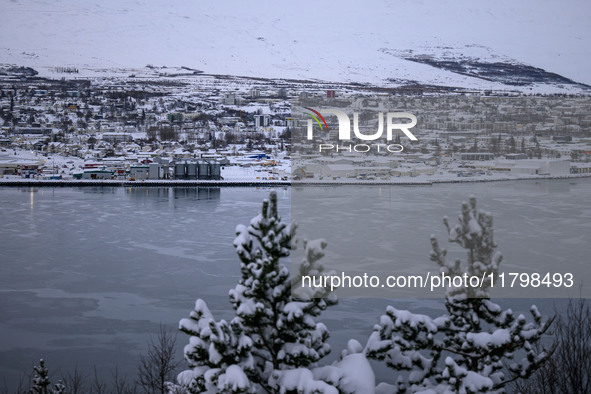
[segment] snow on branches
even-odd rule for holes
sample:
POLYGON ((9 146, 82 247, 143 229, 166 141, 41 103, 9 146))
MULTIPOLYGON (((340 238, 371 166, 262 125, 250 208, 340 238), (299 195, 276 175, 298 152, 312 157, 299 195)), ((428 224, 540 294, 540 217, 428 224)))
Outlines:
MULTIPOLYGON (((447 288, 444 313, 436 318, 388 306, 364 348, 353 339, 335 364, 319 367, 318 362, 329 353, 327 326, 315 321, 323 310, 337 301, 327 288, 295 286, 303 276, 326 274, 321 262, 327 242, 323 240, 303 241, 303 259, 293 264, 291 277, 284 261, 295 247, 295 225, 288 226, 278 215, 276 193, 271 193, 269 200, 264 201, 261 212, 247 226, 237 226, 234 246, 239 257, 241 274, 238 284, 228 293, 235 315, 230 321, 215 320, 204 301, 199 299, 189 318, 180 320, 180 329, 191 336, 184 350, 190 369, 179 374, 177 387, 190 392, 249 393, 373 393, 503 393, 510 382, 529 376, 544 363, 554 350, 543 350, 539 341, 554 319, 544 320, 535 306, 530 307, 531 319, 493 303, 487 293, 491 282, 485 282, 479 289, 447 288), (386 365, 400 373, 395 384, 380 383, 376 388, 374 374, 368 358, 385 361, 386 365)), ((468 203, 463 203, 458 223, 452 226, 444 219, 450 241, 466 251, 466 260, 447 261, 447 251, 431 236, 432 251, 429 257, 448 275, 497 276, 502 258, 494 241, 492 215, 476 209, 476 200, 472 196, 468 203)))
POLYGON ((431 234, 432 251, 429 258, 441 267, 441 272, 451 276, 461 275, 465 273, 471 276, 483 277, 483 283, 477 287, 467 287, 449 288, 446 293, 451 297, 457 297, 463 294, 467 298, 487 297, 487 289, 491 287, 490 274, 497 277, 499 266, 502 260, 502 254, 495 250, 497 246, 493 238, 493 218, 490 213, 476 210, 476 197, 469 197, 469 203, 463 202, 461 208, 461 213, 458 219, 458 223, 452 227, 445 216, 443 222, 447 229, 450 242, 456 243, 467 252, 467 258, 464 263, 460 260, 456 260, 452 263, 446 259, 447 250, 440 249, 437 239, 431 234))
MULTIPOLYGON (((486 282, 480 289, 448 288, 446 298, 446 313, 435 319, 389 306, 375 327, 367 345, 366 351, 369 357, 385 361, 388 366, 398 371, 408 371, 407 375, 400 375, 396 385, 381 384, 378 392, 405 393, 503 393, 507 384, 519 378, 528 378, 551 354, 554 349, 537 351, 542 347, 536 346, 554 319, 544 320, 535 306, 530 309, 533 321, 528 322, 524 315, 515 316, 511 309, 504 310, 490 300, 487 292, 491 282, 486 282)), ((435 236, 431 236, 432 251, 429 257, 441 267, 441 271, 451 276, 465 274, 481 276, 490 274, 497 275, 502 256, 496 249, 493 237, 493 222, 491 214, 476 210, 476 198, 470 197, 469 203, 463 202, 458 224, 451 226, 445 217, 444 222, 451 242, 458 244, 467 254, 466 260, 449 262, 446 257, 447 251, 440 248, 435 236)))
POLYGON ((34 366, 35 373, 30 390, 31 393, 46 394, 61 394, 66 393, 66 388, 60 379, 52 388, 48 370, 45 365, 45 361, 41 358, 38 366, 34 366))
MULTIPOLYGON (((195 308, 188 319, 180 320, 180 330, 190 335, 190 340, 184 351, 191 370, 182 372, 178 378, 180 384, 186 386, 193 393, 208 391, 230 393, 263 392, 281 392, 281 387, 293 382, 294 376, 307 377, 304 383, 314 393, 319 386, 323 391, 327 384, 314 379, 311 369, 319 360, 331 351, 326 341, 329 334, 325 325, 314 320, 327 307, 337 301, 314 297, 326 293, 325 289, 316 289, 314 293, 295 298, 291 294, 292 284, 289 271, 281 260, 290 256, 296 227, 293 223, 290 227, 278 216, 276 192, 271 192, 269 200, 264 200, 261 212, 252 219, 248 227, 241 225, 237 226, 234 246, 240 260, 241 277, 236 287, 228 293, 236 316, 230 321, 215 321, 204 300, 197 300, 195 308)), ((326 244, 323 240, 304 242, 306 253, 300 272, 320 269, 318 261, 326 244)))

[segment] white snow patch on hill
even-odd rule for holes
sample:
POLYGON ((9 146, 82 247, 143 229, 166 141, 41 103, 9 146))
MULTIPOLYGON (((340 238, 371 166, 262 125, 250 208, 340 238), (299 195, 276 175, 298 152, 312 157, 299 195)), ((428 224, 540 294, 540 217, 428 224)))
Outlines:
POLYGON ((143 67, 148 64, 189 67, 211 73, 270 77, 365 82, 384 84, 386 79, 407 79, 425 83, 480 88, 497 88, 494 84, 401 59, 383 50, 395 51, 422 48, 455 48, 461 52, 473 44, 490 48, 491 59, 500 56, 555 72, 579 82, 591 83, 590 60, 591 28, 587 18, 591 10, 591 3, 578 1, 546 1, 528 0, 517 2, 506 0, 483 3, 461 0, 452 3, 430 0, 419 2, 408 0, 393 3, 385 0, 340 2, 320 2, 308 0, 278 4, 272 1, 240 2, 125 1, 109 0, 94 2, 67 0, 0 1, 0 63, 11 63, 39 68, 66 65, 95 68, 143 67))

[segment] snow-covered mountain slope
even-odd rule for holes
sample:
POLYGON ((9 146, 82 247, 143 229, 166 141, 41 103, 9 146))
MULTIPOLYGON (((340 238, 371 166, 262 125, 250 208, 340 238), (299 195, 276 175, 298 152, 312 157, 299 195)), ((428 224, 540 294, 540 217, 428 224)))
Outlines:
MULTIPOLYGON (((34 67, 42 72, 56 66, 72 66, 91 69, 110 68, 142 68, 148 64, 191 67, 208 73, 283 78, 369 83, 381 86, 390 86, 413 81, 417 83, 480 89, 561 90, 556 81, 532 80, 520 85, 508 83, 506 79, 492 78, 425 61, 420 55, 429 55, 433 59, 443 59, 452 50, 456 62, 468 57, 480 65, 500 60, 513 64, 533 66, 578 82, 591 83, 591 29, 587 21, 591 3, 579 1, 548 1, 526 0, 516 2, 504 0, 484 3, 462 0, 452 2, 403 0, 394 2, 384 0, 319 2, 310 0, 277 3, 270 1, 239 2, 125 1, 114 0, 92 1, 57 0, 0 0, 0 62, 34 67)), ((566 90, 580 89, 569 83, 566 90)))
POLYGON ((591 92, 591 86, 571 80, 556 73, 550 72, 540 68, 521 63, 513 59, 497 55, 489 48, 476 45, 467 45, 462 48, 441 47, 419 48, 412 50, 395 50, 381 49, 385 52, 409 61, 427 65, 436 68, 483 81, 500 84, 526 91, 533 87, 550 86, 576 90, 580 89, 591 92))

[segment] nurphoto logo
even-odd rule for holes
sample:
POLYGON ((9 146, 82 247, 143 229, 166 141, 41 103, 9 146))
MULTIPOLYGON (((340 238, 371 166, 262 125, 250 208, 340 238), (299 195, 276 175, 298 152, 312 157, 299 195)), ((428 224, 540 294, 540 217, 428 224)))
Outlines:
MULTIPOLYGON (((369 134, 361 132, 359 125, 359 112, 353 112, 353 128, 354 138, 363 141, 375 141, 383 138, 384 132, 384 123, 386 123, 386 141, 392 141, 394 136, 400 131, 408 138, 412 141, 418 141, 417 137, 409 130, 417 125, 417 119, 415 115, 407 112, 387 112, 385 116, 383 112, 377 112, 377 131, 369 134)), ((317 124, 321 134, 321 138, 324 142, 330 132, 325 116, 329 115, 336 116, 338 123, 338 141, 352 140, 351 129, 351 118, 343 111, 335 108, 316 110, 309 107, 304 107, 304 109, 310 112, 303 112, 310 117, 307 121, 307 140, 314 140, 314 125, 317 124)), ((368 152, 373 148, 379 152, 382 148, 390 152, 401 152, 404 148, 401 144, 397 143, 391 144, 369 144, 365 143, 352 145, 343 145, 341 146, 330 143, 322 143, 318 145, 319 152, 332 150, 337 152, 342 151, 368 152)))

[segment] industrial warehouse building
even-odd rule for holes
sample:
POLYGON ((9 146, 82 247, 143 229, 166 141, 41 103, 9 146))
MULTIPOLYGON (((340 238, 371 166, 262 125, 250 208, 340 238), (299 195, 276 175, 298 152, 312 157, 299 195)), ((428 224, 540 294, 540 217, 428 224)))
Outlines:
POLYGON ((211 160, 198 160, 194 162, 188 161, 175 163, 174 168, 174 179, 186 179, 193 180, 197 179, 202 180, 221 180, 221 165, 219 162, 211 160))
POLYGON ((553 176, 566 175, 570 174, 570 161, 564 160, 540 160, 533 159, 529 160, 518 160, 510 169, 510 173, 533 175, 548 175, 553 176))

